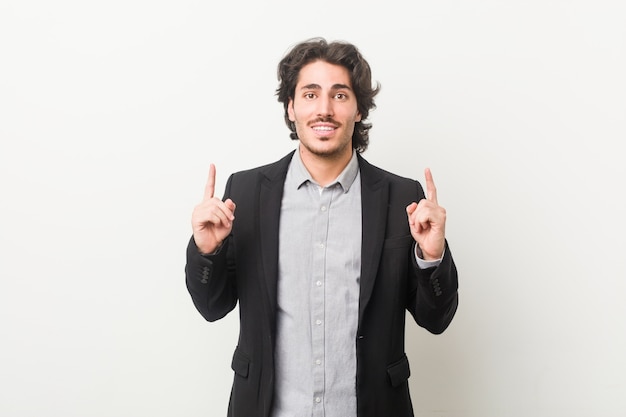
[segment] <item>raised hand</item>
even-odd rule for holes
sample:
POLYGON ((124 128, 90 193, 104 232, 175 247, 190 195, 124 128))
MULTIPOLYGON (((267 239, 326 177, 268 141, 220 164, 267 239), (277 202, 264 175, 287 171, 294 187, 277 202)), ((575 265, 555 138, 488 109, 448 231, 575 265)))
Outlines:
POLYGON ((437 199, 437 192, 430 169, 426 167, 425 171, 426 187, 426 194, 427 198, 420 200, 419 203, 413 202, 406 209, 411 233, 418 245, 424 260, 433 260, 440 259, 445 248, 445 233, 446 211, 443 207, 439 206, 437 199))
POLYGON ((229 199, 223 201, 214 196, 216 171, 214 164, 211 164, 202 202, 195 207, 192 214, 192 226, 194 239, 198 248, 201 253, 212 253, 221 245, 223 241, 231 232, 234 219, 235 203, 229 199))

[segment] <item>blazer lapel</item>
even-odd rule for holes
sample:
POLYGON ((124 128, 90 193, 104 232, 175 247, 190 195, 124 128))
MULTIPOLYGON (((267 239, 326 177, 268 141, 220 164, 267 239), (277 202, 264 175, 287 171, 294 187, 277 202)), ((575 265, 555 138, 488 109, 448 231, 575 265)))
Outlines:
POLYGON ((362 188, 361 194, 362 206, 362 244, 361 267, 361 280, 359 304, 359 325, 371 296, 376 278, 384 240, 388 208, 388 200, 389 186, 388 182, 380 172, 372 167, 369 163, 359 156, 359 160, 362 188))
POLYGON ((259 216, 257 220, 259 227, 259 240, 261 257, 260 261, 262 276, 266 286, 268 300, 271 313, 275 314, 277 303, 278 255, 279 223, 282 197, 287 170, 293 154, 293 151, 281 160, 270 165, 259 173, 259 193, 258 210, 259 216))

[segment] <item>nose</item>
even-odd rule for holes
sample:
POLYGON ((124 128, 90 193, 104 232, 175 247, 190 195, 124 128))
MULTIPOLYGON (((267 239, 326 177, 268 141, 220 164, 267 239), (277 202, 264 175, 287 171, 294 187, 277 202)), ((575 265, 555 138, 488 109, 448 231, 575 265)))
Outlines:
POLYGON ((328 97, 326 98, 320 98, 318 101, 318 116, 321 117, 328 118, 326 117, 331 117, 334 115, 332 98, 328 97))

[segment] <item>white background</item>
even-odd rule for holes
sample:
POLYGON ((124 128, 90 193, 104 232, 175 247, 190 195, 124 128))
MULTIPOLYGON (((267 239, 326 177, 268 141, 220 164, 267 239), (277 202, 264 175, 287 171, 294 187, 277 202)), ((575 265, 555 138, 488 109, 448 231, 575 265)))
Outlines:
POLYGON ((238 332, 236 311, 220 322, 207 324, 195 310, 184 285, 184 256, 192 208, 201 198, 210 162, 217 163, 219 195, 230 172, 274 161, 294 148, 275 97, 277 62, 292 44, 313 36, 347 40, 359 46, 383 87, 372 115, 371 147, 363 156, 376 165, 423 181, 423 168, 432 167, 441 203, 448 211, 448 237, 460 274, 460 308, 448 332, 436 337, 411 324, 407 348, 412 370, 411 389, 417 417, 626 416, 626 294, 624 162, 626 131, 626 3, 619 0, 337 1, 299 2, 289 1, 53 1, 3 0, 0 9, 0 415, 14 417, 225 416, 232 377, 230 363, 238 332))

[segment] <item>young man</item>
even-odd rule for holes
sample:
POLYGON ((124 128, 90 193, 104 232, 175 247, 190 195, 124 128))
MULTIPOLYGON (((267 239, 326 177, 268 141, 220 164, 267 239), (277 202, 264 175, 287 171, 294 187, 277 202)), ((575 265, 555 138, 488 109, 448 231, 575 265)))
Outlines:
POLYGON ((211 164, 204 200, 192 211, 193 234, 187 250, 186 283, 196 308, 209 322, 222 318, 239 303, 240 335, 231 366, 235 373, 228 415, 235 417, 401 417, 413 415, 408 385, 409 365, 404 349, 406 310, 410 312, 420 326, 435 334, 443 332, 453 319, 458 303, 457 272, 445 238, 446 211, 437 203, 437 194, 430 170, 425 170, 427 199, 419 182, 392 174, 369 164, 360 155, 368 146, 370 124, 365 123, 379 88, 372 86, 370 67, 354 45, 317 38, 296 45, 279 63, 277 98, 284 105, 286 122, 298 144, 296 150, 275 163, 230 175, 223 200, 214 196, 216 168, 211 164))

